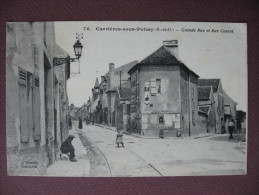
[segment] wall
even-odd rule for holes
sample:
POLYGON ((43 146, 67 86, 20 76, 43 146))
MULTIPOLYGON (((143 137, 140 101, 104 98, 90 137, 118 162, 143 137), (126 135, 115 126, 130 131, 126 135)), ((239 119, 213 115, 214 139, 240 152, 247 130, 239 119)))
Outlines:
POLYGON ((181 84, 180 82, 181 90, 181 129, 182 133, 184 136, 188 136, 197 135, 199 132, 199 128, 197 128, 198 118, 198 96, 197 77, 192 73, 188 73, 190 72, 185 69, 181 69, 181 84))
MULTIPOLYGON (((45 117, 45 96, 44 87, 45 83, 44 74, 44 52, 51 63, 52 62, 54 45, 54 25, 52 22, 46 23, 46 46, 44 43, 44 23, 38 22, 19 22, 21 23, 11 22, 6 25, 7 42, 6 47, 7 54, 6 59, 6 111, 6 124, 7 130, 6 134, 7 146, 7 169, 8 175, 40 175, 45 173, 46 168, 50 161, 48 155, 53 148, 49 148, 46 146, 45 117), (20 90, 18 82, 18 67, 24 69, 30 76, 28 82, 27 93, 28 97, 24 112, 32 113, 36 107, 40 111, 33 115, 20 114, 21 108, 20 103, 22 93, 18 90, 20 90), (33 82, 32 78, 39 77, 39 95, 37 98, 38 103, 34 107, 32 99, 35 98, 35 91, 32 91, 33 82), (25 128, 29 135, 28 140, 22 143, 21 139, 20 126, 27 123, 28 128, 25 128), (38 131, 39 136, 36 141, 35 135, 38 131), (28 117, 28 120, 19 120, 24 117, 28 117), (34 116, 38 116, 39 120, 36 122, 34 116)), ((54 129, 53 110, 53 95, 50 94, 49 101, 52 105, 47 108, 52 110, 52 113, 48 111, 49 117, 48 125, 49 132, 53 132, 54 129)), ((53 92, 53 73, 49 78, 49 80, 52 84, 50 86, 53 92)))
POLYGON ((198 119, 198 87, 197 82, 198 84, 198 79, 193 73, 189 73, 189 93, 190 107, 190 120, 191 118, 190 127, 190 134, 191 136, 196 135, 200 133, 198 127, 197 129, 198 119))
POLYGON ((208 119, 206 115, 201 113, 199 113, 198 116, 198 121, 197 128, 199 129, 199 133, 207 133, 208 128, 207 124, 208 124, 207 118, 208 119))
POLYGON ((123 123, 123 106, 124 105, 120 104, 120 100, 118 91, 117 90, 116 94, 114 106, 115 112, 115 125, 118 129, 122 129, 124 128, 123 123))
MULTIPOLYGON (((165 126, 158 123, 159 117, 164 117, 165 114, 174 114, 181 113, 180 87, 180 68, 177 66, 166 66, 162 65, 160 66, 141 66, 139 77, 139 91, 140 113, 142 117, 141 122, 142 126, 142 130, 144 129, 144 134, 148 136, 159 136, 159 130, 165 126), (165 94, 150 95, 150 102, 149 106, 144 103, 145 96, 143 95, 145 94, 144 90, 145 82, 150 82, 151 79, 165 79, 165 94), (143 127, 143 118, 147 117, 147 128, 143 127), (150 104, 153 104, 151 108, 150 104)), ((172 129, 172 124, 166 128, 168 128, 168 135, 173 136, 171 135, 176 133, 172 129)))

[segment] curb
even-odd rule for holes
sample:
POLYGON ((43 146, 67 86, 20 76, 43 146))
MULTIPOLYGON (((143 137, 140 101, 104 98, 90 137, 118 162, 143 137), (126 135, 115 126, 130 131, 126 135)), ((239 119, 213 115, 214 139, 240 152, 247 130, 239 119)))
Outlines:
MULTIPOLYGON (((123 134, 139 138, 146 139, 162 139, 158 137, 146 137, 142 135, 136 134, 131 134, 123 130, 123 134)), ((104 125, 98 124, 96 124, 94 125, 100 127, 105 128, 112 131, 117 131, 114 129, 112 129, 117 127, 112 127, 104 125)), ((185 139, 182 137, 164 137, 166 138, 162 138, 165 139, 185 139)))

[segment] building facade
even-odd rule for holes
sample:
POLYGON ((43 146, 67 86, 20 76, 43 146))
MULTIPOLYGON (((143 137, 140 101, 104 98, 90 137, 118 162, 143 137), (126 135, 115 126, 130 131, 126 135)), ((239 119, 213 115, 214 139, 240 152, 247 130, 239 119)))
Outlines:
POLYGON ((115 112, 115 125, 118 129, 122 130, 121 129, 129 131, 131 130, 130 115, 130 104, 131 92, 130 81, 126 81, 121 84, 121 85, 117 87, 116 94, 115 102, 114 106, 115 112))
POLYGON ((224 122, 225 132, 229 132, 229 130, 228 125, 231 119, 235 121, 235 131, 233 132, 237 133, 241 133, 241 131, 238 131, 237 124, 237 119, 236 110, 237 102, 236 102, 224 91, 223 90, 224 102, 224 122))
POLYGON ((212 87, 215 104, 215 123, 216 133, 220 133, 225 131, 224 112, 224 97, 222 85, 220 79, 198 79, 198 86, 201 87, 210 86, 212 87))
POLYGON ((158 136, 160 129, 165 129, 165 136, 176 136, 180 134, 187 136, 198 134, 197 124, 198 118, 198 96, 197 89, 198 75, 192 71, 178 59, 178 42, 174 40, 172 41, 164 41, 161 47, 129 70, 131 82, 131 130, 145 136, 158 136))
MULTIPOLYGON (((7 53, 6 60, 6 126, 7 130, 6 134, 7 146, 7 169, 8 175, 45 175, 46 167, 55 162, 57 149, 61 141, 60 124, 63 119, 60 119, 63 114, 60 108, 60 97, 59 76, 55 73, 53 65, 53 59, 56 53, 56 48, 54 26, 54 22, 9 22, 6 26, 7 41, 6 52, 7 53)), ((61 74, 65 74, 63 71, 57 71, 61 74)), ((66 93, 65 88, 62 92, 66 93)))
POLYGON ((203 87, 198 87, 198 102, 199 116, 201 119, 197 121, 200 123, 200 132, 207 133, 216 133, 216 110, 215 103, 212 86, 201 86, 203 87), (204 120, 204 115, 208 116, 207 117, 206 120, 204 120))
POLYGON ((129 77, 128 70, 134 66, 137 62, 138 61, 132 61, 132 62, 116 68, 114 67, 114 63, 109 63, 109 70, 105 75, 101 77, 101 80, 100 85, 97 77, 95 83, 93 90, 92 88, 91 110, 91 114, 96 123, 112 126, 116 126, 116 114, 115 103, 117 88, 121 87, 122 83, 129 80, 129 77))

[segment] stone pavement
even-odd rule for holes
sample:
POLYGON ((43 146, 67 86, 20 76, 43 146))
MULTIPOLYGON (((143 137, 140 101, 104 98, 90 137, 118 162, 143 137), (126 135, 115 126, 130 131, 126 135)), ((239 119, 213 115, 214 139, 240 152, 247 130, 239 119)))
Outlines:
POLYGON ((74 135, 75 137, 72 142, 73 145, 75 149, 75 153, 76 157, 78 160, 77 162, 73 162, 69 161, 68 157, 64 155, 63 156, 61 160, 58 156, 58 160, 47 168, 47 172, 45 176, 49 176, 66 177, 82 177, 89 176, 90 168, 90 161, 87 157, 87 152, 79 138, 74 128, 68 132, 70 135, 74 135))

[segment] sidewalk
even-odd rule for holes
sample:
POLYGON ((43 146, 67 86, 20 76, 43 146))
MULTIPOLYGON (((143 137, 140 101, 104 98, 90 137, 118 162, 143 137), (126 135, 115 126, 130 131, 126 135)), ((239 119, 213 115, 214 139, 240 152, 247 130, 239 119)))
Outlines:
MULTIPOLYGON (((124 129, 123 128, 123 133, 127 135, 139 138, 150 139, 161 139, 161 138, 153 136, 144 136, 136 133, 132 133, 128 132, 124 129)), ((196 139, 208 137, 215 135, 217 134, 212 134, 204 133, 202 134, 191 136, 191 138, 196 139)), ((113 127, 105 125, 99 124, 94 124, 97 126, 108 129, 113 131, 117 131, 116 128, 117 127, 113 127)), ((163 139, 184 139, 184 137, 166 137, 163 139)))
POLYGON ((63 155, 62 159, 59 158, 59 156, 58 156, 58 160, 53 163, 55 164, 53 164, 47 168, 47 172, 45 176, 54 176, 61 177, 59 176, 66 177, 85 177, 89 176, 90 170, 90 161, 91 160, 87 159, 86 153, 87 154, 86 150, 83 145, 78 136, 73 126, 73 129, 69 131, 69 135, 74 135, 75 137, 72 142, 73 145, 75 149, 75 153, 76 157, 78 160, 77 162, 73 162, 69 161, 68 157, 63 155))

